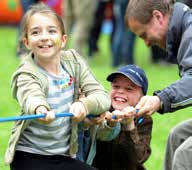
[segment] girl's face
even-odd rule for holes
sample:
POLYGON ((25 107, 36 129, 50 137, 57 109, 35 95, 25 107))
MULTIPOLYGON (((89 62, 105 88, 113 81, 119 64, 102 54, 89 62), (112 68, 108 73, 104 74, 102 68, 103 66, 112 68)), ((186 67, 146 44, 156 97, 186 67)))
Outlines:
POLYGON ((112 85, 111 90, 111 97, 112 105, 115 110, 121 110, 128 106, 134 106, 138 103, 139 99, 143 96, 142 88, 136 85, 129 79, 125 76, 120 74, 116 76, 111 84, 112 85))
POLYGON ((60 52, 62 47, 64 47, 67 39, 67 35, 62 35, 60 25, 56 18, 53 15, 49 14, 35 13, 30 19, 29 24, 28 22, 27 37, 23 41, 26 47, 34 53, 34 56, 40 60, 48 60, 58 57, 60 57, 60 52))

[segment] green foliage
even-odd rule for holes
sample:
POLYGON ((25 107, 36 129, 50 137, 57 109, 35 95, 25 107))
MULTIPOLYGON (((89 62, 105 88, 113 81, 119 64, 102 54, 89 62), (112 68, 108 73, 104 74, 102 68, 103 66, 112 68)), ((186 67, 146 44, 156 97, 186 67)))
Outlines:
MULTIPOLYGON (((16 51, 17 31, 15 28, 5 27, 0 27, 0 48, 1 54, 0 61, 1 65, 0 70, 0 112, 0 117, 4 117, 16 115, 19 111, 19 108, 15 100, 13 100, 11 94, 10 81, 12 73, 14 72, 19 62, 19 58, 16 55, 16 51)), ((149 159, 145 164, 148 170, 161 170, 162 166, 165 148, 166 140, 169 132, 171 128, 181 121, 191 117, 190 114, 191 108, 181 110, 174 113, 166 114, 162 116, 156 113, 153 116, 154 123, 153 126, 153 131, 151 145, 152 149, 152 153, 149 159)), ((135 54, 136 64, 143 68, 146 72, 149 79, 149 90, 148 95, 152 95, 154 90, 162 89, 179 78, 178 75, 177 67, 172 65, 164 64, 155 64, 155 65, 150 62, 150 52, 144 44, 142 40, 137 39, 135 47, 135 54)), ((100 51, 94 55, 95 56, 91 59, 86 58, 98 80, 109 90, 109 83, 105 80, 107 75, 115 69, 111 67, 111 60, 110 43, 109 45, 110 39, 108 35, 102 35, 99 41, 99 47, 100 51)), ((0 123, 0 170, 9 170, 9 167, 4 166, 3 159, 5 150, 8 143, 8 140, 13 122, 7 123, 0 123)))

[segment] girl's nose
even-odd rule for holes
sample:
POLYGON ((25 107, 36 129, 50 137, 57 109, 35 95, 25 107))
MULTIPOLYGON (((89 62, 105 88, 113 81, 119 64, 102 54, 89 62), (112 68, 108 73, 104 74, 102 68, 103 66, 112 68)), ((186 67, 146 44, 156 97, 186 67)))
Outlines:
POLYGON ((41 35, 41 40, 48 40, 49 36, 46 31, 43 31, 41 35))

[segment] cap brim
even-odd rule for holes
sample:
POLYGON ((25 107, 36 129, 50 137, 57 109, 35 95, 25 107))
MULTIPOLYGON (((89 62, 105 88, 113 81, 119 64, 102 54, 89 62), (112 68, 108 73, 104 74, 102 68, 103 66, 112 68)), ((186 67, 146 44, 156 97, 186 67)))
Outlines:
POLYGON ((136 80, 135 79, 132 75, 127 73, 127 74, 124 73, 119 71, 115 71, 117 72, 114 72, 109 75, 108 76, 106 80, 110 82, 112 82, 116 76, 116 75, 121 74, 125 76, 129 79, 135 84, 140 87, 142 87, 142 85, 136 80))

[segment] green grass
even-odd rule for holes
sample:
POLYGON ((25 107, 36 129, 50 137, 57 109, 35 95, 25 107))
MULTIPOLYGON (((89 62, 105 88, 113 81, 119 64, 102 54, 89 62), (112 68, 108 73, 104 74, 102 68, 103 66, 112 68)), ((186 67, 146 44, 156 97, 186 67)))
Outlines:
MULTIPOLYGON (((20 60, 16 56, 16 50, 17 32, 15 28, 11 27, 0 27, 0 49, 1 53, 0 62, 1 66, 0 67, 0 117, 12 116, 17 114, 19 112, 19 108, 15 100, 13 100, 11 96, 10 83, 11 75, 15 70, 20 60)), ((154 122, 153 129, 151 145, 152 149, 152 153, 149 159, 145 164, 148 170, 161 170, 164 155, 166 140, 170 129, 183 120, 190 118, 191 108, 188 108, 172 113, 164 115, 163 116, 155 113, 153 117, 154 122)), ((154 90, 161 89, 165 87, 174 81, 178 79, 178 75, 177 66, 169 65, 157 64, 155 65, 150 62, 150 52, 141 40, 138 39, 136 42, 135 54, 136 64, 143 68, 146 72, 149 79, 149 90, 148 95, 152 94, 154 90)), ((109 83, 105 79, 110 72, 115 70, 111 66, 111 55, 109 47, 109 36, 105 35, 102 35, 99 41, 99 45, 100 51, 95 55, 93 59, 88 60, 91 67, 96 76, 105 87, 105 88, 109 90, 109 83)), ((9 168, 3 164, 3 159, 5 150, 7 145, 10 132, 13 122, 7 123, 0 123, 0 170, 9 170, 9 168)))
MULTIPOLYGON (((0 101, 0 117, 4 117, 14 115, 16 115, 19 110, 19 109, 15 101, 12 99, 10 87, 10 79, 13 72, 16 68, 18 64, 18 60, 15 55, 16 53, 16 36, 17 36, 15 28, 4 27, 0 27, 0 48, 1 52, 0 63, 0 96, 1 94, 0 101)), ((3 160, 4 154, 8 141, 8 139, 11 129, 13 122, 8 122, 10 123, 0 123, 0 169, 3 170, 8 170, 9 168, 4 165, 3 160)))

